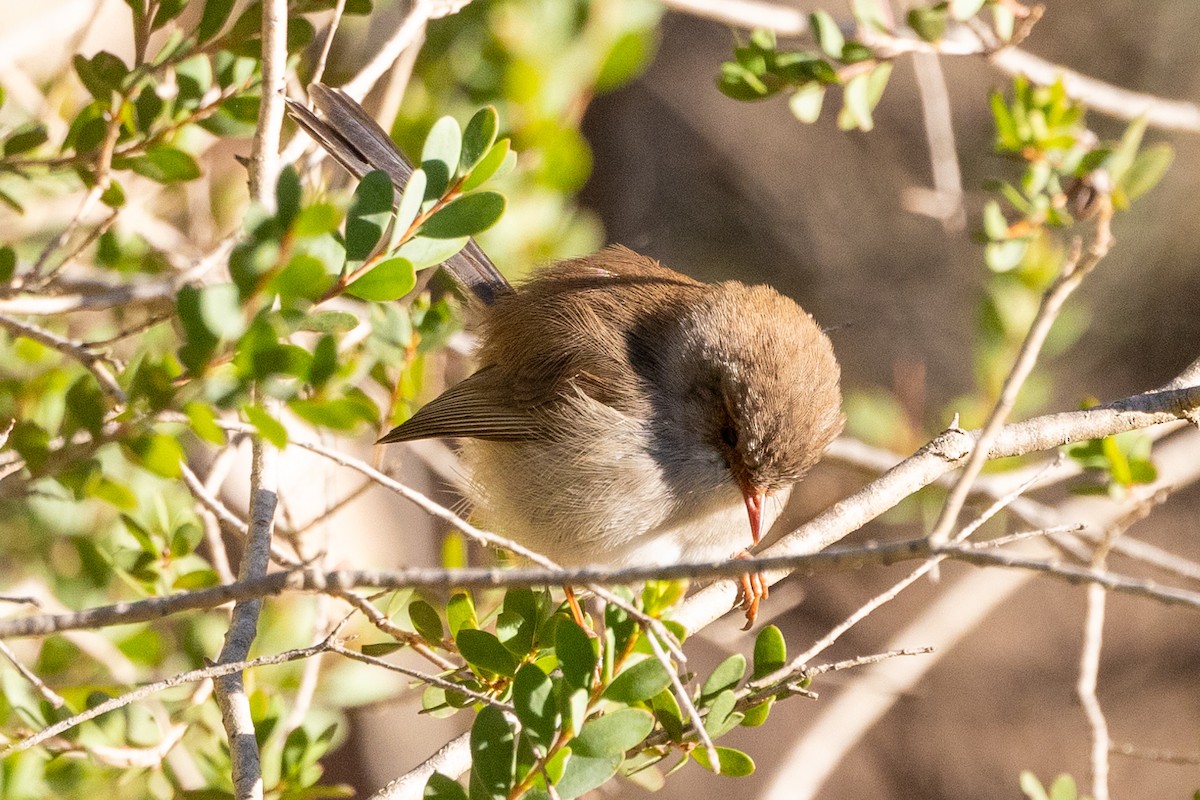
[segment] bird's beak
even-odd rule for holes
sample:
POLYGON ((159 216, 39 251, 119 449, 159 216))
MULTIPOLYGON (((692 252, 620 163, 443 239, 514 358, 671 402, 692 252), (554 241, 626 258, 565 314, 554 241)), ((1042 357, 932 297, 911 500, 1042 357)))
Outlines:
POLYGON ((754 545, 759 543, 762 532, 762 513, 766 495, 766 491, 753 486, 746 485, 741 489, 748 514, 754 545))

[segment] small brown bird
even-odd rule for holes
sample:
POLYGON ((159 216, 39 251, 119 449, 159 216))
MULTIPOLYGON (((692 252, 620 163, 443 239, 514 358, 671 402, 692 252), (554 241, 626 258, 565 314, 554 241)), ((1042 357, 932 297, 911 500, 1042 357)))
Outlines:
MULTIPOLYGON (((763 530, 765 498, 792 486, 815 464, 842 427, 838 365, 829 339, 801 306, 768 287, 731 282, 701 284, 625 247, 610 247, 590 256, 553 264, 514 290, 473 242, 445 266, 478 299, 479 371, 435 398, 379 441, 385 443, 437 437, 464 438, 463 455, 471 470, 476 509, 485 525, 560 563, 625 565, 709 561, 746 554, 745 515, 755 545, 763 530)), ((400 188, 412 170, 380 127, 348 96, 320 85, 310 90, 325 119, 294 103, 292 115, 352 173, 386 169, 400 188)), ((749 626, 767 589, 759 575, 740 581, 749 626)))

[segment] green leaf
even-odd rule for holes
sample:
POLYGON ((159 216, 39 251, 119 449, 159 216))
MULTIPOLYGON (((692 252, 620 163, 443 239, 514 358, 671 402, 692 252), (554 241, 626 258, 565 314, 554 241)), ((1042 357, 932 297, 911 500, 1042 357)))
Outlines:
POLYGON ((490 673, 511 677, 515 676, 518 664, 517 660, 504 646, 496 636, 486 631, 470 628, 462 628, 458 633, 455 640, 461 655, 473 669, 481 673, 490 673))
POLYGON ((673 741, 681 741, 685 729, 682 711, 671 689, 666 689, 653 696, 650 701, 651 707, 656 718, 663 729, 673 741))
POLYGON ((436 645, 441 643, 445 634, 444 628, 440 617, 437 612, 430 604, 423 600, 417 599, 410 604, 408 610, 409 617, 418 633, 428 642, 436 645))
POLYGON ((424 170, 417 168, 413 173, 405 187, 400 201, 397 206, 392 245, 394 247, 399 243, 399 239, 406 233, 419 214, 426 189, 427 179, 424 170))
POLYGON ((543 748, 543 752, 553 743, 562 719, 557 706, 552 680, 536 664, 525 664, 518 669, 513 684, 512 700, 515 712, 522 726, 523 733, 535 744, 543 748))
POLYGON ((200 289, 199 306, 200 316, 207 329, 215 336, 226 339, 237 339, 246 329, 246 321, 238 300, 237 288, 231 284, 215 284, 200 289))
POLYGON ((383 302, 394 300, 404 296, 412 290, 416 282, 416 276, 413 264, 407 258, 395 257, 384 261, 371 268, 367 273, 350 284, 346 289, 347 293, 364 300, 383 302))
POLYGON ((181 473, 181 465, 185 456, 182 447, 175 437, 154 433, 142 435, 128 440, 124 443, 143 466, 150 471, 167 478, 178 479, 181 473))
POLYGON ((276 205, 276 216, 280 221, 282 227, 290 228, 300 211, 301 197, 301 186, 299 176, 294 166, 289 164, 281 170, 278 177, 275 191, 276 205))
POLYGON ((1020 787, 1030 800, 1049 800, 1041 783, 1035 775, 1030 771, 1026 770, 1021 772, 1019 782, 1020 787))
POLYGON ((843 96, 843 109, 838 121, 839 128, 846 130, 860 129, 864 131, 870 131, 874 124, 872 119, 868 75, 860 74, 852 78, 845 86, 843 96))
POLYGON ((910 9, 907 14, 908 25, 923 39, 930 42, 937 42, 945 35, 948 19, 946 6, 923 6, 910 9))
POLYGON ((286 447, 288 439, 287 432, 284 426, 270 415, 266 410, 258 406, 248 405, 242 409, 248 420, 258 431, 261 436, 277 448, 282 450, 286 447))
POLYGON ((489 704, 479 712, 472 727, 470 737, 470 749, 472 757, 472 768, 469 780, 471 800, 506 800, 513 785, 516 753, 513 729, 503 710, 489 704))
POLYGON ((372 254, 382 237, 393 209, 394 190, 390 177, 383 170, 374 170, 363 177, 356 188, 347 216, 345 241, 347 263, 356 263, 364 261, 372 254))
POLYGON ((817 10, 810 15, 810 23, 813 35, 821 48, 826 54, 834 58, 840 58, 845 42, 844 36, 832 16, 824 10, 817 10))
POLYGON ((597 648, 598 642, 590 637, 573 620, 561 619, 555 630, 555 649, 557 658, 565 680, 569 686, 576 688, 589 688, 592 682, 598 658, 597 648))
POLYGON ((138 174, 160 183, 167 184, 190 181, 200 177, 202 173, 196 160, 189 154, 175 147, 167 145, 159 145, 149 149, 144 157, 134 159, 128 162, 128 167, 138 174))
POLYGON ((203 44, 217 35, 224 26, 230 15, 234 5, 234 0, 206 0, 200 22, 197 28, 197 37, 198 43, 203 44))
POLYGON ((173 19, 177 17, 182 13, 186 6, 188 0, 162 0, 152 21, 151 30, 157 31, 173 19))
POLYGON ((656 29, 648 29, 627 31, 616 39, 604 60, 593 82, 593 90, 598 94, 612 91, 630 82, 640 75, 649 64, 657 44, 656 29))
POLYGON ((1138 153, 1133 162, 1122 177, 1118 184, 1129 201, 1133 201, 1154 187, 1168 170, 1173 160, 1173 148, 1167 144, 1159 144, 1147 148, 1138 153))
POLYGON ((114 179, 110 179, 109 186, 100 194, 100 199, 103 204, 111 208, 120 208, 126 203, 126 195, 120 183, 114 179))
POLYGON ((663 665, 656 659, 648 659, 637 663, 621 672, 606 689, 603 696, 612 701, 628 704, 649 699, 670 685, 670 677, 663 665))
POLYGON ((477 628, 478 624, 474 605, 470 595, 465 592, 457 592, 451 596, 447 606, 447 616, 450 633, 452 637, 456 638, 461 630, 469 628, 477 628))
POLYGON ((1008 222, 996 200, 989 200, 985 205, 983 212, 984 233, 990 241, 1004 241, 1008 239, 1008 222))
POLYGON ((573 754, 592 757, 623 756, 625 752, 637 746, 648 736, 654 726, 654 716, 641 708, 621 708, 589 721, 583 727, 581 732, 571 744, 573 754))
POLYGON ((950 15, 957 21, 965 21, 973 17, 978 14, 984 4, 985 0, 949 0, 948 7, 950 15))
POLYGON ((762 99, 771 95, 775 92, 765 84, 762 79, 742 65, 734 62, 725 62, 721 66, 717 81, 718 89, 724 94, 736 100, 750 101, 762 99))
POLYGON ((378 658, 388 655, 399 650, 405 646, 404 643, 395 641, 383 641, 385 642, 366 643, 361 646, 361 652, 366 655, 378 658))
POLYGON ((279 295, 285 306, 290 306, 292 301, 299 299, 314 302, 323 296, 333 283, 335 278, 326 270, 325 262, 309 253, 299 252, 294 254, 286 266, 270 280, 270 285, 279 295))
POLYGON ((702 703, 707 698, 713 697, 728 689, 735 689, 744 675, 747 664, 745 657, 739 653, 734 653, 722 661, 714 670, 702 686, 700 698, 702 703))
POLYGON ((466 245, 467 237, 462 237, 455 239, 433 239, 418 235, 407 242, 394 252, 395 256, 406 258, 413 264, 415 269, 420 270, 440 264, 456 254, 466 245))
POLYGON ((790 111, 797 120, 810 124, 816 122, 819 118, 825 94, 825 87, 817 81, 809 81, 792 94, 788 101, 790 111))
POLYGON ((7 158, 25 153, 47 142, 49 138, 47 128, 43 123, 31 122, 16 128, 4 141, 3 147, 0 151, 7 158))
MULTIPOLYGON (((750 775, 755 771, 755 764, 752 758, 744 752, 732 748, 717 746, 716 748, 719 764, 719 774, 729 777, 742 777, 750 775)), ((717 772, 710 762, 706 749, 702 747, 696 747, 691 753, 692 758, 707 770, 717 772)))
POLYGON ((206 441, 221 447, 227 445, 227 439, 224 431, 217 423, 217 415, 212 407, 199 401, 194 401, 189 403, 184 407, 184 411, 188 418, 194 433, 206 441))
POLYGON ((468 192, 477 188, 498 173, 510 154, 510 148, 511 144, 509 138, 504 138, 495 143, 488 152, 471 171, 464 181, 461 188, 463 192, 468 192))
POLYGON ((336 334, 345 333, 357 327, 359 323, 358 317, 348 312, 323 310, 306 314, 297 324, 297 329, 301 330, 321 333, 336 334))
POLYGON ((1061 774, 1055 778, 1050 788, 1049 796, 1049 800, 1077 800, 1078 795, 1078 791, 1076 783, 1073 777, 1068 774, 1061 774))
POLYGON ((773 706, 775 699, 774 697, 769 697, 765 700, 745 710, 745 715, 740 724, 745 727, 759 727, 767 721, 770 711, 773 706))
POLYGON ((715 739, 723 735, 739 724, 744 716, 741 712, 735 711, 736 697, 733 691, 727 689, 718 694, 709 706, 708 713, 704 720, 704 726, 711 738, 715 739))
POLYGON ((1020 264, 1028 249, 1029 245, 1029 239, 1012 239, 1001 242, 989 242, 985 247, 985 262, 990 269, 995 272, 1006 272, 1012 270, 1020 264))
POLYGON ((430 777, 424 790, 423 796, 424 800, 469 800, 466 792, 455 780, 435 771, 430 777))
POLYGON ((779 628, 774 625, 769 625, 761 629, 756 638, 753 654, 754 667, 751 680, 758 680, 784 667, 787 663, 787 650, 785 640, 779 628))
POLYGON ((572 751, 567 761, 561 778, 555 787, 561 800, 572 800, 602 785, 615 775, 623 760, 622 756, 595 757, 580 755, 572 751))
POLYGON ((429 180, 425 198, 439 197, 444 193, 457 169, 462 148, 462 138, 460 126, 453 117, 445 116, 435 122, 427 135, 421 154, 421 166, 425 171, 429 180))
POLYGON ((332 233, 338 229, 342 215, 338 207, 330 203, 320 202, 303 208, 299 212, 292 226, 292 232, 298 237, 306 238, 317 237, 332 233))
POLYGON ((17 263, 15 250, 10 246, 6 245, 0 248, 0 282, 6 283, 11 280, 16 270, 17 263))
POLYGON ((446 205, 421 225, 420 232, 423 236, 438 239, 451 239, 474 235, 494 225, 503 213, 506 202, 504 196, 496 192, 488 191, 479 191, 456 198, 446 205))
POLYGON ((853 15, 860 26, 880 32, 887 32, 889 27, 888 22, 890 15, 884 10, 882 0, 853 0, 852 6, 853 10, 853 15))
POLYGON ((571 688, 565 681, 558 684, 558 705, 562 718, 564 730, 568 730, 573 735, 577 735, 584 725, 588 713, 589 699, 588 689, 582 688, 571 688))
POLYGON ((112 94, 121 88, 121 84, 128 73, 128 68, 118 56, 102 50, 89 59, 81 55, 75 55, 72 63, 83 85, 96 100, 107 103, 111 100, 112 94))
POLYGON ((471 119, 463 132, 459 165, 460 174, 466 175, 473 170, 489 152, 495 142, 499 126, 498 114, 495 107, 489 105, 479 110, 471 119))
POLYGON ((527 654, 531 651, 539 620, 539 614, 536 596, 532 590, 524 588, 513 588, 505 595, 502 612, 498 615, 496 630, 497 636, 507 649, 519 657, 527 654))

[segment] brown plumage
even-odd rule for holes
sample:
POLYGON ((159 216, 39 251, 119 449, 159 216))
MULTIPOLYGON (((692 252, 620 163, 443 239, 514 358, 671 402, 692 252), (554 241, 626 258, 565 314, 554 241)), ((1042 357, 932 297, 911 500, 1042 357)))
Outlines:
MULTIPOLYGON (((788 489, 811 468, 841 429, 839 368, 827 336, 799 305, 768 287, 729 282, 705 285, 625 248, 611 246, 593 255, 548 266, 514 290, 478 250, 445 265, 478 300, 479 370, 433 400, 379 441, 387 443, 434 437, 460 438, 473 480, 473 499, 484 524, 561 563, 664 563, 732 557, 759 539, 765 497, 788 489), (748 512, 752 536, 744 534, 748 512)), ((327 120, 305 111, 297 119, 328 148, 349 148, 338 160, 360 175, 388 140, 348 98, 323 87, 314 94, 327 120)), ((748 576, 742 581, 751 619, 766 586, 748 576)), ((398 187, 403 185, 402 156, 392 150, 385 160, 398 187)))

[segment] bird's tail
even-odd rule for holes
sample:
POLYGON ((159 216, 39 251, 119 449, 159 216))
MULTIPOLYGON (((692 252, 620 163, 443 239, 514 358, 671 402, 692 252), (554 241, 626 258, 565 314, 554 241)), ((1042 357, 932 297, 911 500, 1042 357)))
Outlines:
MULTIPOLYGON (((309 95, 320 115, 298 102, 288 99, 288 111, 301 127, 349 172, 359 178, 374 170, 382 170, 389 175, 397 191, 402 191, 413 172, 413 167, 399 151, 383 128, 354 100, 341 90, 318 83, 309 86, 309 95)), ((466 291, 486 304, 492 303, 498 296, 513 291, 511 285, 473 239, 469 239, 464 249, 442 264, 466 291)))

